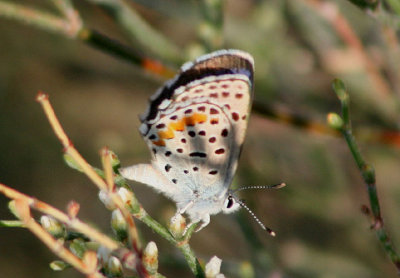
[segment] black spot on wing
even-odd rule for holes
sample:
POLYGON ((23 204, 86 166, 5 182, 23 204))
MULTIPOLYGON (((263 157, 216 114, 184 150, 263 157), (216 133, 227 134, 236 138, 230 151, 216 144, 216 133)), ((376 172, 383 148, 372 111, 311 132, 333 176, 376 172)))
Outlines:
POLYGON ((207 154, 203 152, 193 152, 188 155, 191 157, 198 157, 203 158, 207 157, 207 154))

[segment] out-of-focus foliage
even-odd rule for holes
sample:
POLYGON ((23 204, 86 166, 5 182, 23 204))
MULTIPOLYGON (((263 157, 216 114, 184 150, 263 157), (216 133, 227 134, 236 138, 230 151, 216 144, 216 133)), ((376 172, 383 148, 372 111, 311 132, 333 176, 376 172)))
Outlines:
MULTIPOLYGON (((344 277, 394 277, 396 272, 369 227, 371 221, 361 213, 360 207, 369 201, 360 174, 343 139, 305 129, 253 112, 234 185, 261 185, 285 181, 288 186, 280 190, 243 192, 242 196, 262 221, 275 230, 278 237, 273 238, 264 233, 244 210, 237 217, 222 215, 212 217, 210 225, 191 239, 191 246, 205 262, 215 255, 222 259, 222 272, 229 277, 344 277)), ((148 161, 149 153, 137 130, 139 123, 137 115, 143 112, 148 98, 163 82, 139 68, 73 40, 0 18, 0 143, 0 181, 63 209, 72 198, 81 204, 80 218, 87 220, 106 230, 110 215, 97 198, 96 189, 83 176, 64 165, 59 144, 34 98, 39 89, 51 95, 54 107, 64 127, 78 150, 94 165, 98 160, 98 150, 105 145, 116 152, 124 165, 148 161)), ((374 165, 383 217, 395 244, 400 245, 400 222, 397 215, 400 210, 400 151, 398 146, 373 142, 380 130, 398 130, 400 85, 400 51, 396 32, 379 17, 374 18, 348 1, 277 0, 259 1, 224 1, 223 47, 242 49, 254 55, 256 66, 255 100, 280 115, 297 114, 323 124, 327 113, 340 110, 340 104, 331 89, 331 81, 338 76, 346 83, 351 97, 353 127, 358 141, 367 160, 374 165)), ((176 0, 130 1, 134 8, 157 30, 179 46, 184 60, 202 52, 197 35, 203 19, 197 1, 176 0)), ((54 274, 48 266, 55 258, 36 238, 24 229, 0 228, 0 268, 3 277, 77 277, 73 269, 54 274)), ((159 272, 171 277, 190 277, 190 272, 177 251, 143 225, 138 224, 141 235, 147 241, 156 241, 159 252, 159 272)), ((130 41, 110 17, 90 1, 76 1, 75 5, 87 25, 121 41, 130 41)), ((172 203, 143 185, 133 184, 133 189, 143 205, 155 218, 167 223, 175 208, 172 203)), ((0 195, 1 219, 13 218, 6 210, 6 199, 0 195)), ((132 48, 145 52, 139 45, 131 43, 132 48)), ((32 5, 34 1, 20 1, 32 5)))

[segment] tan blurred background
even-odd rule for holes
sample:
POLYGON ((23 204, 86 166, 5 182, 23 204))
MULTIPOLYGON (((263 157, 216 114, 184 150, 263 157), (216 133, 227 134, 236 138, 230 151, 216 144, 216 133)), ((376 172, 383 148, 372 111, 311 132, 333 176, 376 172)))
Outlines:
MULTIPOLYGON (((109 224, 110 214, 98 199, 96 187, 84 176, 66 166, 62 159, 62 149, 35 98, 39 89, 48 93, 59 119, 78 150, 92 165, 100 166, 99 149, 106 145, 116 152, 124 165, 148 161, 150 155, 137 130, 139 123, 137 115, 144 111, 149 96, 163 83, 163 79, 154 76, 133 65, 75 41, 0 17, 0 181, 25 193, 63 209, 71 199, 81 204, 79 217, 111 234, 109 224)), ((210 225, 192 237, 191 245, 200 259, 208 260, 215 254, 223 260, 223 271, 230 277, 242 277, 237 269, 244 262, 262 262, 264 270, 256 277, 395 277, 396 272, 369 227, 371 221, 361 213, 360 206, 368 203, 367 194, 359 172, 343 139, 302 129, 253 112, 234 185, 262 185, 286 181, 287 187, 280 190, 242 192, 242 196, 262 221, 276 231, 277 238, 268 237, 244 211, 237 216, 221 215, 212 217, 210 225), (238 223, 239 217, 250 229, 250 237, 243 233, 238 223)), ((226 1, 224 28, 225 47, 242 49, 254 55, 256 66, 255 99, 268 107, 301 115, 323 124, 327 113, 340 111, 339 103, 329 85, 335 76, 342 78, 349 87, 354 128, 393 129, 398 127, 398 95, 395 91, 396 86, 388 71, 399 56, 393 56, 382 26, 359 9, 345 1, 328 1, 340 10, 357 35, 373 63, 384 72, 383 78, 392 90, 388 96, 376 91, 362 63, 329 23, 306 1, 226 1)), ((47 264, 57 258, 27 230, 19 228, 0 228, 0 277, 82 277, 73 269, 54 274, 47 264)), ((364 141, 360 135, 359 143, 366 158, 376 169, 378 189, 384 220, 395 244, 400 244, 400 186, 400 171, 399 146, 364 141)), ((195 1, 149 1, 146 6, 132 1, 134 7, 158 30, 184 49, 196 40, 196 29, 201 20, 195 1)), ((158 244, 160 255, 160 272, 170 277, 192 277, 179 252, 145 226, 139 223, 140 232, 145 241, 153 240, 158 244)), ((85 1, 74 1, 87 25, 125 42, 124 35, 112 19, 96 6, 85 1)), ((133 189, 143 206, 157 220, 166 223, 174 210, 174 204, 145 186, 132 183, 133 189)), ((7 199, 0 195, 0 219, 13 219, 7 208, 7 199)), ((32 6, 42 5, 41 1, 24 1, 32 6)))

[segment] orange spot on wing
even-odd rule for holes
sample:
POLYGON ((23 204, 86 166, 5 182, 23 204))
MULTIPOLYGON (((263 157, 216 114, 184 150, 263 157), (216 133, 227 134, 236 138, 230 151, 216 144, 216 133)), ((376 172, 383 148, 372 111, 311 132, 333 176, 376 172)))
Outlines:
POLYGON ((158 134, 159 138, 164 139, 171 139, 175 137, 174 132, 169 126, 168 129, 164 131, 159 131, 158 134))
POLYGON ((193 116, 188 116, 190 117, 186 117, 183 119, 185 123, 185 125, 189 126, 193 126, 197 123, 196 122, 193 116))
POLYGON ((202 114, 196 113, 188 117, 186 117, 184 118, 186 125, 196 125, 194 124, 205 122, 207 118, 208 117, 204 114, 202 114))
POLYGON ((165 141, 161 139, 157 141, 155 141, 151 142, 155 145, 160 146, 165 146, 165 141))
POLYGON ((161 138, 157 141, 152 141, 153 144, 159 146, 165 146, 166 144, 164 140, 165 139, 171 139, 175 137, 174 131, 183 131, 185 128, 185 126, 193 126, 198 123, 202 123, 206 121, 207 119, 207 115, 203 114, 195 113, 193 115, 186 117, 182 118, 181 120, 169 123, 167 129, 162 131, 158 131, 158 137, 161 138))
POLYGON ((181 119, 181 121, 175 122, 170 123, 168 127, 174 130, 179 131, 183 131, 184 129, 184 123, 181 119))

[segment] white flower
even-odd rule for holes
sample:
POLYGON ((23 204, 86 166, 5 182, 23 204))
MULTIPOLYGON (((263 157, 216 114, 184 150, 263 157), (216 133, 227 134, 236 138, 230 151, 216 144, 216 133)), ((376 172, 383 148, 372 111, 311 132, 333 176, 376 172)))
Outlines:
POLYGON ((122 273, 122 266, 120 260, 114 256, 111 256, 108 262, 108 270, 112 275, 116 276, 120 276, 122 273))
POLYGON ((100 190, 98 194, 98 196, 101 201, 105 206, 107 209, 112 210, 116 209, 116 207, 114 203, 109 196, 109 194, 108 192, 104 190, 100 190))
POLYGON ((123 187, 121 187, 118 189, 118 193, 122 200, 125 204, 130 203, 131 203, 133 199, 133 195, 132 192, 123 187))
POLYGON ((206 265, 205 270, 206 278, 222 278, 226 277, 224 275, 220 273, 220 269, 222 261, 222 260, 217 257, 218 256, 213 256, 210 260, 206 265))

